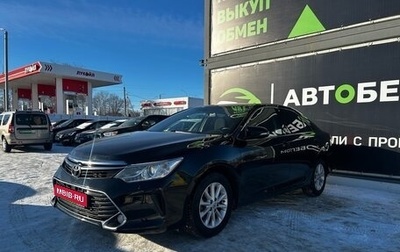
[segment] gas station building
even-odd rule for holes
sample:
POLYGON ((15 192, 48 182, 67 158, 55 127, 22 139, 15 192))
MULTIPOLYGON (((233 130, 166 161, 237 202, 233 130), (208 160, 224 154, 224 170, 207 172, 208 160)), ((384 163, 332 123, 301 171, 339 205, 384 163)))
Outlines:
MULTIPOLYGON (((42 110, 50 114, 93 115, 92 106, 92 92, 94 88, 120 84, 122 83, 122 75, 113 73, 109 73, 70 66, 40 61, 23 66, 8 72, 8 97, 11 97, 10 110, 18 110, 25 109, 42 110)), ((0 84, 5 90, 5 73, 0 76, 0 84)))

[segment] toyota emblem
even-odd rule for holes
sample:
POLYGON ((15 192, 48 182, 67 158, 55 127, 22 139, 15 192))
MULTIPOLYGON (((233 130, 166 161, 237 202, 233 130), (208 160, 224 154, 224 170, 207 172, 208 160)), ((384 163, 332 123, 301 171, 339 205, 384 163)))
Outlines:
POLYGON ((73 165, 71 170, 71 174, 75 177, 79 177, 81 174, 81 165, 79 164, 75 164, 77 165, 73 165))

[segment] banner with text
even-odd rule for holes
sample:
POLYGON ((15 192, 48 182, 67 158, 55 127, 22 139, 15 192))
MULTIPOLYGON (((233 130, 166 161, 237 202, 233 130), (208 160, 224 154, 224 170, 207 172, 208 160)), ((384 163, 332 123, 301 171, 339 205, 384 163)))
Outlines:
POLYGON ((386 0, 382 1, 374 0, 354 0, 350 1, 346 0, 289 0, 211 0, 211 56, 234 50, 301 36, 338 28, 400 14, 400 0, 386 0))
MULTIPOLYGON (((383 149, 395 155, 389 160, 384 160, 397 168, 400 176, 400 122, 399 103, 400 91, 400 42, 377 45, 280 61, 261 64, 247 65, 215 70, 211 70, 211 103, 270 103, 281 104, 293 107, 301 111, 323 129, 329 132, 332 136, 332 142, 338 146, 347 146, 383 149)), ((369 162, 364 167, 358 166, 350 169, 375 169, 383 169, 377 156, 370 155, 363 158, 369 162)), ((338 158, 337 162, 347 162, 338 158)), ((351 160, 345 165, 349 165, 355 160, 351 160)), ((357 152, 363 148, 356 148, 357 152)))

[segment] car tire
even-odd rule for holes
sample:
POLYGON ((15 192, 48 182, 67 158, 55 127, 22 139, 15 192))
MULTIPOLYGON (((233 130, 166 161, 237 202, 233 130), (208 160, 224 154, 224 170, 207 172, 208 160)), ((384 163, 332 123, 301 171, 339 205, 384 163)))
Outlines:
POLYGON ((227 224, 231 214, 233 202, 233 193, 229 181, 223 175, 216 173, 211 173, 201 180, 197 186, 187 206, 185 231, 194 235, 208 238, 216 235, 223 230, 226 225, 227 224))
POLYGON ((10 152, 12 148, 11 145, 8 144, 5 138, 3 138, 2 141, 2 147, 3 151, 8 153, 10 152))
POLYGON ((310 184, 309 185, 302 188, 302 189, 304 193, 305 194, 309 196, 317 196, 321 195, 324 190, 326 184, 326 180, 328 172, 327 168, 324 162, 320 161, 318 162, 317 162, 312 171, 312 175, 311 177, 310 184))
POLYGON ((46 143, 45 145, 44 143, 44 148, 46 151, 50 151, 52 148, 52 143, 46 143))
POLYGON ((70 144, 70 142, 66 140, 62 141, 60 141, 63 146, 69 146, 70 144))

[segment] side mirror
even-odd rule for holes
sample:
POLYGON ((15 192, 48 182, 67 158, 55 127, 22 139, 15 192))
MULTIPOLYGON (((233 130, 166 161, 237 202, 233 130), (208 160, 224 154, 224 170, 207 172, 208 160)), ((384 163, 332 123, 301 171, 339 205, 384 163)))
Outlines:
POLYGON ((142 128, 142 130, 146 130, 151 126, 149 122, 148 121, 144 121, 141 126, 142 128))
POLYGON ((257 126, 249 126, 244 129, 244 139, 247 140, 264 138, 269 136, 270 134, 270 133, 266 128, 257 126))

